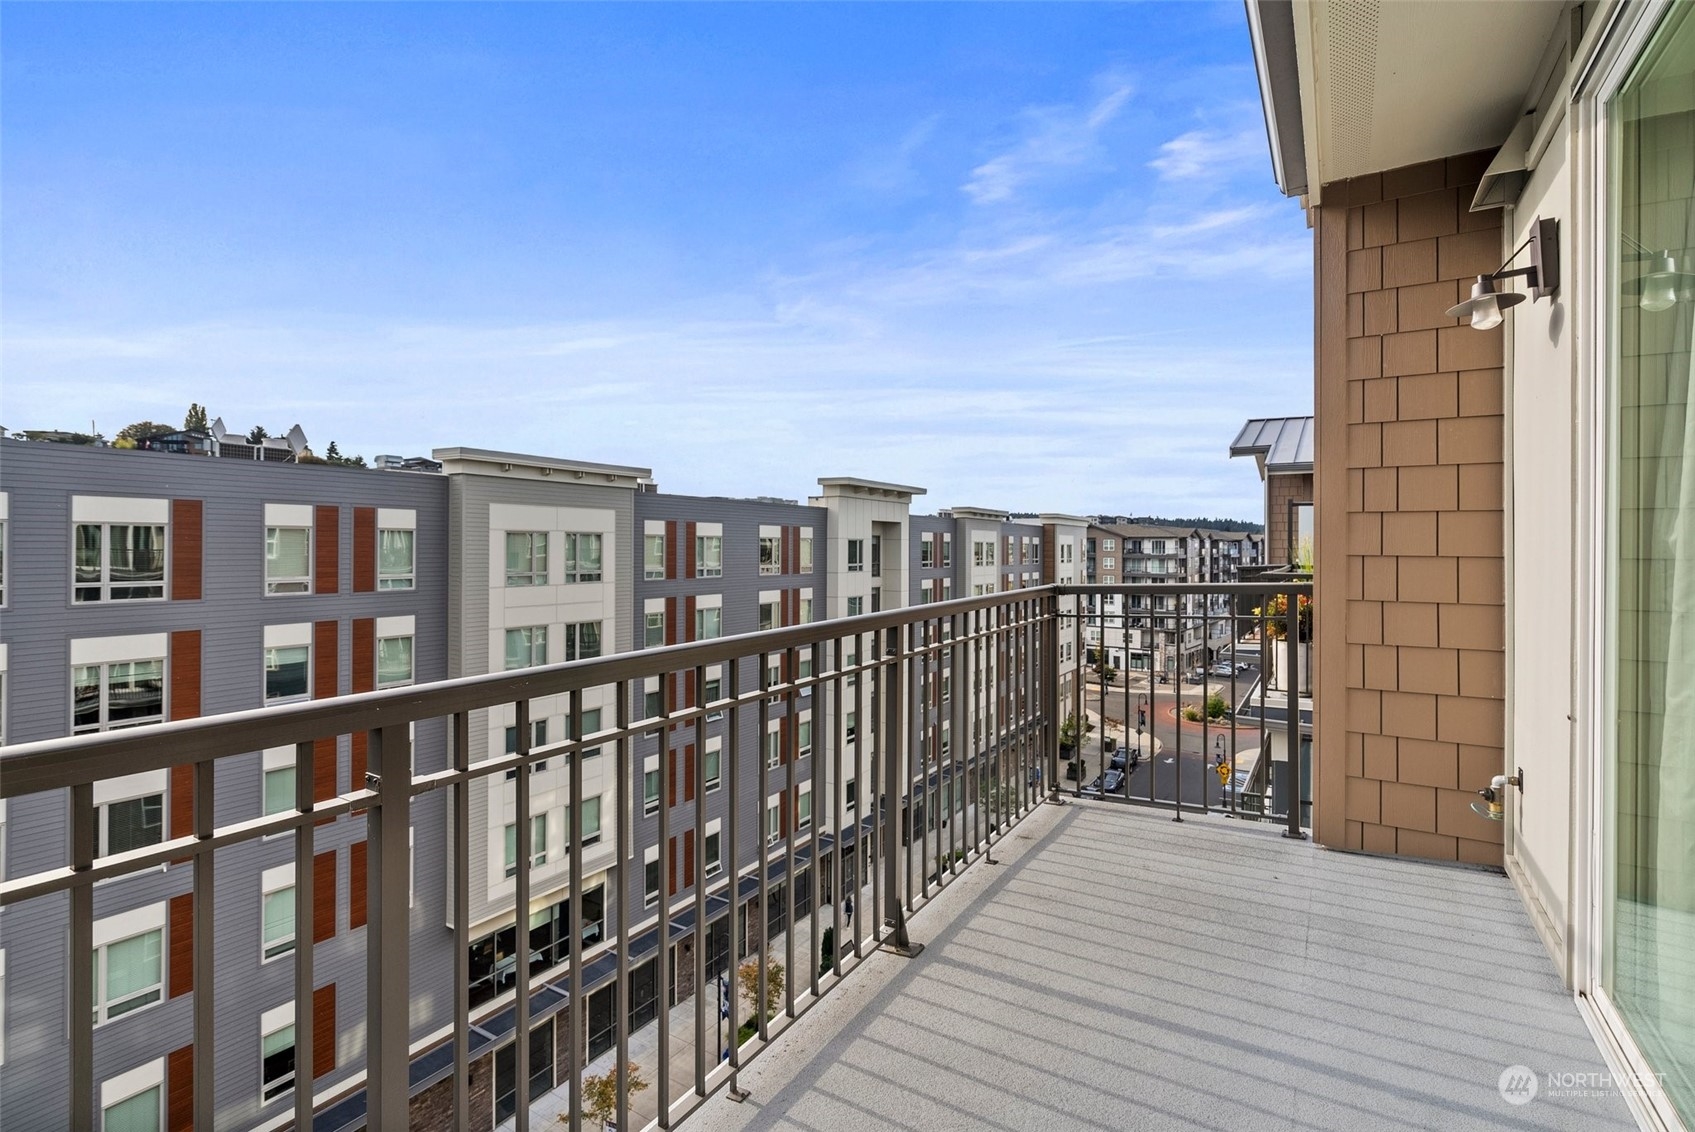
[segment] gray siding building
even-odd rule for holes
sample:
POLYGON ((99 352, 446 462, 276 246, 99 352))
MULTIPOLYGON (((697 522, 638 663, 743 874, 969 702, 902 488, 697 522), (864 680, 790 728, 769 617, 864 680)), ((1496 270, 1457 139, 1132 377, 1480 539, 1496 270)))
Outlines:
MULTIPOLYGON (((440 477, 0 440, 0 515, 4 521, 4 605, 0 609, 0 721, 9 744, 446 677, 446 481, 440 477)), ((361 1064, 364 972, 363 915, 351 877, 364 852, 364 818, 350 814, 318 830, 318 915, 302 926, 292 918, 293 839, 241 844, 219 854, 216 898, 218 1126, 258 1127, 291 1104, 292 1073, 312 1068, 314 1089, 329 1096, 361 1064), (292 948, 307 937, 316 939, 320 1048, 291 1058, 292 948)), ((156 1073, 163 1097, 180 1088, 192 1031, 191 952, 186 944, 191 867, 177 864, 159 872, 107 882, 96 888, 96 1071, 102 1081, 156 1073)), ((0 969, 4 975, 4 1060, 0 1067, 0 1126, 20 1132, 63 1128, 68 1039, 65 1026, 67 901, 50 898, 0 914, 0 969)), ((114 852, 190 831, 193 776, 163 771, 104 783, 96 788, 100 851, 114 852)), ((62 795, 12 800, 0 814, 0 846, 7 876, 60 866, 68 860, 68 804, 62 795)), ((219 761, 214 820, 227 823, 266 813, 267 797, 293 800, 292 749, 219 761)), ((440 886, 419 885, 413 909, 415 983, 446 987, 451 971, 440 886)), ((363 773, 364 741, 344 736, 315 757, 322 796, 345 792, 363 773)), ((442 808, 426 800, 415 812, 418 875, 444 870, 442 808)), ((444 766, 444 732, 421 726, 414 740, 420 767, 444 766)), ((445 1012, 427 1008, 418 1017, 415 1038, 444 1023, 445 1012)))

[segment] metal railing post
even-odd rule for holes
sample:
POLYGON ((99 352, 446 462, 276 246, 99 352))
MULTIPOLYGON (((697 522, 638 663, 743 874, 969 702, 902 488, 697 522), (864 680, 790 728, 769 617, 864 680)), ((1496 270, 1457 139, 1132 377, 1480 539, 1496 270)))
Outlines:
MULTIPOLYGON (((378 795, 367 816, 370 847, 367 863, 369 903, 367 946, 367 1119, 370 1128, 405 1127, 408 1122, 410 1005, 409 980, 409 811, 411 795, 410 753, 407 724, 385 726, 371 733, 372 769, 366 777, 378 795)), ((527 1080, 519 1083, 521 1099, 527 1097, 527 1080)), ((353 784, 356 791, 366 784, 353 784)))
POLYGON ((1298 666, 1299 646, 1299 595, 1291 590, 1286 596, 1285 629, 1287 675, 1286 738, 1287 745, 1285 802, 1287 809, 1287 827, 1282 836, 1294 839, 1306 839, 1300 822, 1301 812, 1299 764, 1300 750, 1299 716, 1300 680, 1298 666))
MULTIPOLYGON (((460 779, 452 788, 451 803, 452 809, 450 863, 453 889, 451 912, 454 941, 454 1091, 454 1119, 456 1128, 469 1128, 470 1067, 469 1044, 469 808, 470 782, 460 779)), ((461 773, 469 769, 469 712, 455 712, 451 720, 451 767, 461 773)), ((305 1118, 297 1118, 297 1127, 308 1127, 309 1112, 305 1118)))
MULTIPOLYGON (((314 975, 313 911, 315 906, 314 843, 315 821, 303 821, 295 831, 295 1038, 295 1118, 297 1127, 309 1127, 313 1112, 312 1065, 315 1020, 313 1015, 314 975)), ((295 765, 296 807, 302 815, 310 813, 314 806, 314 743, 302 742, 296 746, 295 765)))
MULTIPOLYGON (((68 1114, 70 1127, 79 1129, 94 1128, 93 1012, 94 1002, 93 883, 79 883, 70 891, 70 949, 69 980, 71 1094, 68 1114)), ((96 849, 94 790, 92 783, 73 786, 70 791, 70 863, 73 871, 84 872, 92 867, 96 849)))
POLYGON ((877 722, 878 748, 883 754, 889 803, 883 825, 901 823, 900 797, 903 791, 908 797, 906 808, 906 850, 904 854, 886 849, 883 856, 885 885, 887 892, 886 922, 888 929, 883 945, 893 953, 910 958, 919 954, 923 947, 909 940, 906 922, 906 904, 910 896, 910 876, 907 885, 903 885, 900 864, 904 856, 909 874, 916 799, 912 787, 907 745, 904 740, 900 690, 902 661, 900 629, 895 628, 876 633, 873 638, 879 651, 880 718, 877 722))

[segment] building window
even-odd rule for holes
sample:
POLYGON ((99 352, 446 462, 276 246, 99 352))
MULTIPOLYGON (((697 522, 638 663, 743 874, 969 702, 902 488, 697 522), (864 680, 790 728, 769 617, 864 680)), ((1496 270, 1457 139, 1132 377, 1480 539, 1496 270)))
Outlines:
POLYGON ((651 816, 658 811, 660 800, 660 774, 658 756, 648 756, 644 765, 644 814, 651 816))
MULTIPOLYGON (((292 761, 287 765, 267 767, 263 770, 263 808, 266 816, 296 809, 297 804, 296 793, 296 771, 292 761)), ((292 759, 292 749, 288 755, 292 759)))
MULTIPOLYGON (((601 729, 601 708, 593 708, 583 710, 581 717, 582 736, 598 733, 601 729)), ((599 756, 603 750, 599 746, 580 750, 580 758, 587 759, 599 756)), ((570 717, 566 716, 566 739, 582 737, 570 735, 570 717)))
POLYGON ((714 607, 712 608, 697 608, 695 616, 695 640, 715 639, 721 636, 722 626, 722 608, 714 607))
POLYGON ((766 733, 764 743, 766 764, 768 768, 775 769, 781 765, 781 735, 779 730, 771 730, 766 733))
POLYGON ((846 615, 850 617, 863 614, 864 597, 847 597, 846 602, 847 611, 846 615))
POLYGON ((644 614, 644 648, 657 648, 664 644, 665 630, 664 620, 665 616, 663 611, 655 611, 644 614))
MULTIPOLYGON (((601 838, 601 796, 584 799, 579 808, 581 831, 581 843, 585 848, 597 844, 601 838)), ((570 831, 566 830, 566 852, 570 847, 570 831)))
MULTIPOLYGON (((547 719, 532 720, 532 741, 529 750, 533 751, 546 745, 548 733, 547 719)), ((510 756, 518 752, 518 728, 514 725, 504 728, 504 752, 510 756)), ((545 771, 548 761, 544 759, 534 763, 532 769, 536 772, 545 771)), ((516 779, 518 771, 515 767, 505 771, 505 778, 509 780, 516 779)))
POLYGON ((164 599, 164 589, 166 536, 164 525, 78 523, 75 534, 75 577, 74 600, 78 602, 164 599))
POLYGON ((122 1099, 103 1106, 101 1127, 106 1132, 159 1132, 164 1126, 163 1103, 163 1083, 155 1083, 122 1099))
POLYGON ((1105 570, 1116 570, 1116 558, 1113 556, 1105 556, 1101 567, 1105 570))
POLYGON ((658 856, 659 852, 658 847, 654 846, 644 850, 644 906, 652 906, 658 902, 660 890, 660 869, 658 856))
POLYGON ((780 805, 775 802, 769 802, 766 809, 766 825, 767 843, 773 845, 779 842, 781 837, 780 805))
MULTIPOLYGON (((767 690, 774 688, 781 683, 781 662, 779 657, 768 657, 764 673, 764 686, 767 690)), ((780 697, 774 694, 767 702, 774 704, 780 702, 780 697)))
POLYGON ((310 661, 310 650, 307 645, 268 647, 264 650, 265 682, 265 701, 267 705, 306 698, 308 694, 310 661))
POLYGON ((646 534, 644 538, 644 580, 662 580, 666 577, 665 560, 665 536, 661 534, 646 534))
POLYGON ((709 536, 703 535, 696 538, 696 577, 722 577, 722 537, 715 535, 709 536))
MULTIPOLYGON (((545 865, 547 859, 547 814, 532 815, 531 869, 545 865)), ((516 823, 508 823, 504 828, 504 875, 509 878, 516 876, 518 856, 518 829, 516 823)))
POLYGON ((262 880, 262 958, 267 961, 294 952, 296 939, 295 894, 293 865, 265 871, 262 880))
POLYGON ((799 540, 799 571, 805 573, 811 573, 814 568, 814 554, 813 539, 811 535, 803 534, 799 540))
POLYGON ((758 625, 759 630, 764 631, 774 629, 778 625, 777 602, 763 602, 759 604, 758 625))
POLYGON ((926 532, 921 535, 920 544, 920 562, 921 568, 935 568, 935 535, 931 532, 926 532))
POLYGON ((810 827, 812 822, 813 800, 813 792, 810 785, 800 791, 797 801, 797 829, 806 829, 810 827))
POLYGON ((708 740, 703 756, 703 791, 709 793, 717 790, 722 786, 721 771, 721 746, 718 738, 708 740))
POLYGON ((857 781, 848 779, 844 787, 844 812, 851 813, 855 810, 857 803, 857 781))
POLYGON ((107 802, 97 807, 97 856, 106 856, 158 844, 163 840, 163 818, 164 796, 163 791, 156 790, 139 796, 107 802))
POLYGON ((601 656, 601 622, 583 622, 566 625, 566 653, 565 660, 571 661, 595 658, 601 656))
POLYGON ((803 596, 799 600, 799 623, 804 624, 810 623, 813 619, 813 599, 809 596, 803 596))
POLYGON ((414 679, 413 658, 414 638, 409 635, 377 639, 377 687, 388 687, 409 684, 414 679))
POLYGON ((547 626, 533 626, 505 630, 505 670, 513 670, 547 663, 547 626))
POLYGON ((941 536, 940 555, 940 567, 945 568, 951 567, 951 550, 952 540, 950 532, 943 532, 941 536))
POLYGON ((162 721, 164 717, 163 690, 164 662, 161 658, 76 666, 73 670, 73 733, 89 733, 162 721))
POLYGON ((720 872, 722 867, 721 852, 721 831, 713 825, 706 834, 703 841, 704 869, 705 876, 710 877, 720 872))
POLYGON ((415 531, 408 529, 380 529, 378 533, 378 575, 377 586, 378 590, 412 590, 415 586, 415 531))
POLYGON ((761 536, 759 540, 759 574, 776 574, 781 572, 781 536, 761 536))
POLYGON ((98 1025, 160 1002, 163 994, 163 928, 159 927, 109 942, 95 949, 94 1023, 98 1025))
POLYGON ((564 537, 564 582, 569 583, 601 582, 603 575, 602 548, 602 535, 597 533, 566 533, 564 537))
POLYGON ((848 742, 854 741, 856 737, 856 712, 849 711, 844 714, 844 740, 848 742))
POLYGON ((285 1010, 287 1021, 271 1018, 271 1011, 262 1023, 261 1055, 262 1063, 262 1099, 267 1102, 278 1098, 291 1091, 294 1085, 296 1068, 295 1031, 292 1007, 285 1010))
POLYGON ((811 754, 812 748, 812 722, 808 719, 800 719, 797 724, 798 746, 798 757, 805 757, 811 754))
MULTIPOLYGON (((705 684, 703 700, 708 704, 713 703, 722 698, 722 679, 718 669, 711 669, 708 674, 705 684)), ((724 713, 720 711, 708 712, 705 718, 708 723, 722 718, 724 713)))
POLYGON ((973 542, 973 562, 975 566, 994 566, 996 562, 996 549, 995 542, 991 540, 987 541, 978 540, 973 542))
POLYGON ((847 572, 862 572, 864 568, 864 554, 865 544, 863 539, 853 539, 847 541, 847 572))
POLYGON ((265 593, 270 594, 311 593, 311 528, 304 527, 268 526, 266 530, 265 555, 265 593))
POLYGON ((546 585, 548 580, 548 535, 544 532, 507 532, 506 537, 506 586, 531 586, 546 585))

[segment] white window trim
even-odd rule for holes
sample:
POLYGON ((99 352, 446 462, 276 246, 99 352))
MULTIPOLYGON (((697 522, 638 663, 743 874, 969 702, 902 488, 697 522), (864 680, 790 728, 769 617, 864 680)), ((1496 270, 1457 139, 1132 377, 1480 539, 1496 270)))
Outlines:
POLYGON ((169 975, 168 969, 167 906, 163 901, 99 920, 93 924, 93 948, 97 954, 94 990, 97 1027, 158 1006, 165 1001, 165 991, 169 975), (156 931, 160 933, 160 968, 159 995, 156 1000, 114 1017, 106 1017, 106 1010, 110 1004, 103 998, 103 980, 100 976, 98 954, 110 945, 156 931))
POLYGON ((665 887, 665 878, 663 868, 655 869, 658 874, 658 883, 655 890, 650 894, 646 889, 646 867, 651 864, 657 865, 659 861, 659 847, 656 845, 645 848, 643 858, 644 907, 652 907, 658 904, 665 887))
POLYGON ((713 819, 707 823, 702 841, 701 850, 704 876, 709 878, 716 876, 723 871, 723 847, 721 825, 721 819, 713 819), (716 862, 711 862, 706 853, 706 840, 716 835, 719 839, 719 856, 716 862))
POLYGON ((264 953, 272 943, 264 937, 264 910, 265 898, 285 890, 293 890, 296 883, 295 863, 290 863, 264 870, 261 875, 260 929, 261 963, 266 963, 292 956, 299 943, 299 924, 297 915, 289 948, 269 957, 264 953))
POLYGON ((263 1076, 263 1045, 264 1039, 286 1027, 293 1027, 295 1023, 295 1004, 291 1001, 262 1013, 259 1026, 260 1046, 260 1087, 261 1103, 267 1105, 293 1094, 294 1085, 298 1082, 301 1069, 301 1059, 298 1041, 298 1030, 294 1036, 295 1063, 294 1076, 288 1087, 268 1098, 264 1097, 265 1087, 263 1076))
POLYGON ((659 755, 645 756, 643 764, 643 798, 644 816, 649 816, 656 813, 663 801, 663 781, 659 782, 659 787, 653 800, 649 802, 646 796, 646 776, 650 773, 658 774, 660 768, 659 763, 659 755))
POLYGON ((713 793, 723 788, 723 769, 722 754, 723 740, 722 736, 711 736, 706 739, 703 750, 701 769, 701 774, 703 785, 703 793, 713 793), (705 753, 715 753, 719 755, 719 773, 716 779, 707 779, 705 771, 705 753))
POLYGON ((151 1088, 159 1088, 161 1095, 161 1127, 164 1127, 163 1114, 165 1071, 165 1060, 160 1058, 108 1079, 101 1082, 100 1105, 103 1115, 105 1110, 151 1088))

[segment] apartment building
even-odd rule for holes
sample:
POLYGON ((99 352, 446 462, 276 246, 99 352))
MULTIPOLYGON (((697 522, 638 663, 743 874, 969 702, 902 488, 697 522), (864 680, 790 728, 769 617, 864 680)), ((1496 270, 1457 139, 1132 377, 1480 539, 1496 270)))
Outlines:
MULTIPOLYGON (((439 477, 373 475, 345 469, 0 440, 0 621, 0 727, 8 744, 345 694, 447 676, 447 482, 439 477)), ((295 924, 293 839, 247 843, 220 855, 215 893, 219 998, 217 1082, 219 1126, 264 1127, 286 1110, 298 1081, 332 1095, 357 1071, 364 1003, 365 819, 343 815, 317 831, 312 924, 295 924), (309 931, 316 953, 314 1049, 293 1050, 293 951, 309 931)), ((103 883, 95 890, 96 1065, 111 1106, 134 1096, 169 1097, 169 1125, 180 1127, 190 1056, 193 952, 189 945, 191 865, 103 883)), ((0 915, 0 1126, 20 1130, 62 1128, 69 1039, 64 1021, 66 919, 62 905, 0 915)), ((192 832, 194 776, 181 769, 108 781, 95 789, 97 853, 116 853, 192 832)), ((413 969, 445 986, 450 978, 442 893, 443 811, 418 808, 413 969)), ((0 807, 0 868, 12 875, 62 865, 70 832, 63 800, 41 795, 0 807)), ((296 751, 284 747, 226 761, 216 768, 218 821, 295 806, 296 751)), ((312 758, 312 794, 324 800, 363 782, 367 752, 363 734, 319 743, 312 758)), ((442 765, 444 729, 420 726, 413 740, 418 763, 442 765)))
MULTIPOLYGON (((1119 670, 1156 673, 1169 680, 1212 662, 1234 638, 1228 597, 1172 594, 1168 596, 1131 595, 1127 610, 1115 594, 1092 602, 1086 634, 1090 652, 1104 655, 1108 663, 1119 670)), ((1263 563, 1266 542, 1261 534, 1109 521, 1091 522, 1087 537, 1087 571, 1091 584, 1236 582, 1242 567, 1263 563)))
MULTIPOLYGON (((808 503, 661 494, 648 468, 452 447, 393 472, 5 440, 0 461, 0 735, 13 742, 564 662, 1082 578, 1087 519, 1057 514, 1027 520, 979 507, 912 516, 917 487, 853 478, 826 478, 808 503)), ((584 752, 578 798, 565 755, 475 783, 468 808, 469 1005, 484 1037, 474 1051, 478 1126, 493 1127, 520 1103, 511 1050, 520 961, 532 979, 531 1094, 564 1076, 567 1019, 547 984, 579 948, 589 962, 582 1048, 590 1058, 610 1049, 616 1030, 613 967, 604 942, 620 901, 638 933, 671 918, 671 948, 634 963, 628 1017, 633 1030, 694 993, 694 879, 703 872, 715 900, 703 937, 709 975, 777 933, 821 896, 839 847, 844 885, 866 878, 862 786, 852 770, 875 754, 875 733, 858 728, 852 703, 800 689, 767 698, 732 752, 726 711, 656 728, 634 739, 629 781, 619 781, 610 746, 584 752), (735 859, 755 863, 759 846, 816 825, 825 839, 819 867, 771 874, 765 909, 739 877, 744 933, 731 946, 725 892, 727 760, 764 771, 740 775, 741 805, 766 817, 741 827, 735 859), (810 758, 821 727, 844 735, 850 754, 839 782, 810 758), (631 815, 632 865, 615 891, 619 815, 631 815), (519 855, 528 854, 525 922, 516 914, 519 855), (581 832, 580 885, 572 886, 572 826, 581 832)), ((190 1120, 191 868, 102 884, 96 898, 101 1109, 156 1105, 164 1127, 190 1120)), ((276 836, 219 856, 217 1117, 221 1126, 271 1128, 290 1123, 297 1077, 292 1038, 293 838, 276 836)), ((331 1124, 358 1112, 364 982, 365 817, 356 811, 316 830, 312 1089, 331 1124)), ((621 706, 609 688, 480 710, 467 717, 469 762, 554 746, 640 720, 795 680, 858 656, 851 636, 840 656, 779 655, 645 685, 621 706)), ((50 1098, 64 1095, 64 922, 6 914, 0 921, 0 1110, 6 1128, 54 1127, 50 1098)), ((447 801, 435 791, 415 801, 410 955, 422 994, 411 1004, 413 1053, 425 1066, 417 1110, 431 1113, 441 1089, 454 965, 447 801)), ((960 786, 972 742, 953 735, 951 664, 937 662, 908 694, 928 743, 912 770, 908 830, 942 828, 976 803, 960 786)), ((101 785, 98 854, 157 843, 192 829, 192 774, 172 772, 101 785)), ((218 765, 218 821, 293 809, 296 753, 283 747, 218 765)), ((64 806, 34 797, 0 810, 0 868, 32 871, 61 861, 68 832, 64 806)), ((325 801, 365 783, 366 735, 314 747, 313 797, 325 801)), ((1000 689, 1005 711, 1030 692, 1025 667, 966 652, 964 677, 1000 689)), ((414 729, 414 772, 445 770, 450 754, 444 722, 414 729)), ((1080 662, 1072 639, 1061 639, 1060 693, 1071 696, 1080 662)), ((1000 705, 974 722, 980 736, 996 734, 1000 705)))
POLYGON ((1695 763, 1691 757, 1688 431, 1695 290, 1687 265, 1695 235, 1695 5, 1662 0, 1508 5, 1293 5, 1258 0, 1248 5, 1276 182, 1306 210, 1315 239, 1316 716, 1315 837, 1348 849, 1504 865, 1578 1004, 1643 1128, 1695 1128, 1695 763), (1483 788, 1500 804, 1495 821, 1471 808, 1483 788))

